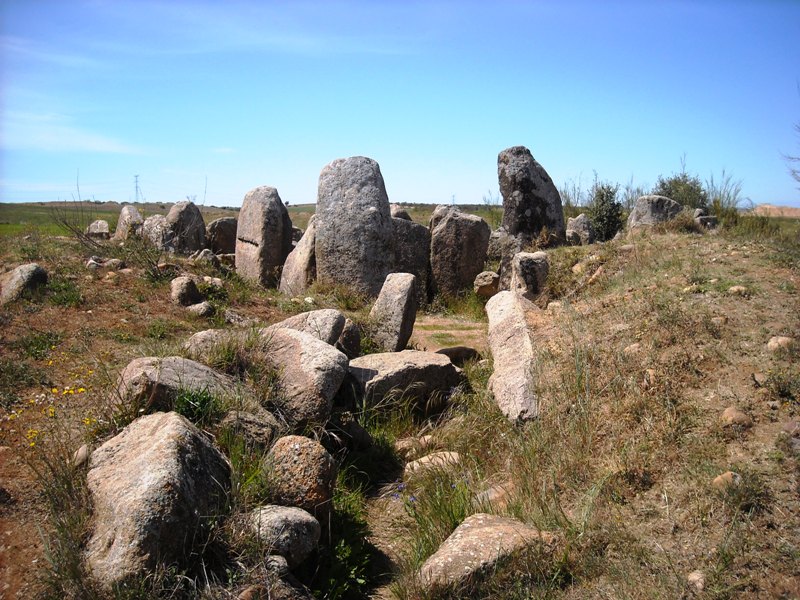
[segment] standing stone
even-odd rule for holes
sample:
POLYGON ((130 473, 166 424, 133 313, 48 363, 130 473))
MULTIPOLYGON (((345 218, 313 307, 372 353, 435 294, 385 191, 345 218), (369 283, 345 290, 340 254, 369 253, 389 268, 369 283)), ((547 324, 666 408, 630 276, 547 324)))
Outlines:
POLYGON ((674 219, 682 210, 682 205, 668 197, 656 195, 647 195, 638 198, 628 218, 627 225, 629 229, 644 226, 654 225, 674 219))
POLYGON ((388 275, 377 299, 370 312, 369 318, 372 325, 372 337, 384 352, 397 352, 404 349, 412 334, 417 311, 416 290, 416 279, 414 275, 407 273, 393 273, 388 275))
POLYGON ((534 357, 533 347, 528 330, 525 314, 527 301, 511 291, 502 291, 487 302, 486 307, 489 322, 488 329, 488 340, 494 363, 494 371, 489 380, 489 388, 502 412, 512 421, 527 420, 537 417, 539 410, 537 398, 534 392, 535 386, 534 376, 532 368, 534 357))
POLYGON ((48 280, 48 273, 44 268, 35 263, 29 263, 18 267, 6 273, 0 275, 0 306, 19 298, 26 289, 33 289, 41 285, 45 285, 48 280))
POLYGON ((521 238, 505 233, 499 237, 497 242, 500 249, 500 255, 499 280, 498 289, 501 291, 510 289, 512 274, 512 264, 513 258, 517 253, 521 252, 526 245, 521 238))
POLYGON ((210 222, 206 228, 206 245, 210 250, 216 254, 230 254, 235 253, 237 226, 237 219, 234 217, 223 217, 210 222))
POLYGON ((545 170, 533 157, 529 149, 523 146, 515 146, 502 151, 498 156, 498 174, 500 190, 503 198, 503 211, 502 225, 509 234, 521 238, 526 245, 538 237, 544 228, 558 241, 565 240, 565 229, 561 199, 557 189, 552 180, 545 170))
POLYGON ((199 208, 191 201, 181 201, 172 206, 166 217, 166 223, 173 235, 173 246, 176 252, 184 254, 190 254, 205 247, 205 223, 199 208))
POLYGON ((411 273, 417 278, 417 305, 422 306, 428 303, 430 263, 430 253, 431 237, 429 229, 423 225, 398 217, 393 217, 392 221, 394 229, 395 243, 395 251, 394 272, 411 273))
POLYGON ((110 235, 108 222, 104 220, 94 220, 87 228, 85 232, 88 237, 96 239, 109 239, 110 235))
POLYGON ((521 252, 516 254, 512 261, 512 274, 510 290, 520 294, 530 300, 534 299, 544 290, 549 269, 549 261, 546 253, 542 251, 533 253, 521 252))
POLYGON ((377 296, 388 273, 392 271, 394 259, 394 231, 384 182, 377 162, 364 156, 335 160, 325 167, 320 174, 318 191, 315 250, 316 254, 317 276, 321 283, 343 285, 370 297, 377 296))
POLYGON ((235 261, 237 273, 245 279, 256 282, 264 286, 275 286, 278 281, 278 270, 284 263, 291 249, 292 224, 288 213, 275 188, 264 186, 249 191, 245 196, 239 216, 235 251, 236 255, 235 261))
POLYGON ((287 257, 281 275, 279 289, 281 293, 290 296, 297 296, 304 293, 313 283, 316 278, 316 256, 315 252, 316 236, 316 215, 312 215, 308 223, 306 230, 296 246, 287 257))
POLYGON ((174 250, 173 241, 173 233, 168 224, 165 216, 159 214, 152 215, 145 220, 142 226, 142 236, 160 250, 165 251, 174 250))
POLYGON ((86 561, 93 576, 107 588, 142 575, 159 565, 182 564, 194 545, 202 544, 215 517, 224 513, 230 482, 230 465, 223 455, 188 420, 174 412, 142 416, 91 454, 87 478, 94 514, 92 534, 87 544, 86 561))
POLYGON ((471 288, 477 275, 483 270, 491 231, 487 223, 479 217, 464 213, 454 207, 440 206, 435 209, 430 221, 431 241, 430 260, 433 292, 453 296, 465 289, 471 288))
POLYGON ((586 213, 582 213, 574 218, 569 218, 567 223, 566 234, 567 242, 573 245, 587 245, 593 243, 595 239, 594 231, 590 220, 586 213))
POLYGON ((118 241, 122 241, 128 239, 129 237, 139 235, 141 227, 143 223, 143 219, 137 208, 132 205, 126 205, 121 210, 117 225, 115 232, 114 239, 118 241))

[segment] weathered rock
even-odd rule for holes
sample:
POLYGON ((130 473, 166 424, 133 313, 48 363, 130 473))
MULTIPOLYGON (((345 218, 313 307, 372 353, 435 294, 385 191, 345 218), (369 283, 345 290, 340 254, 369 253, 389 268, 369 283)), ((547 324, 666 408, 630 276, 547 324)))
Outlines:
POLYGON ((516 254, 511 262, 512 272, 510 291, 518 293, 531 300, 535 298, 544 290, 549 269, 549 261, 546 253, 542 251, 532 253, 522 252, 516 254))
POLYGON ((372 337, 382 350, 386 352, 396 352, 405 348, 412 334, 417 311, 416 279, 414 275, 407 273, 393 273, 388 275, 382 288, 370 312, 369 318, 372 325, 372 337))
POLYGON ((720 421, 723 427, 737 428, 744 429, 750 428, 753 424, 752 418, 737 407, 731 406, 724 410, 720 418, 720 421))
POLYGON ((456 207, 438 206, 430 219, 431 243, 430 263, 432 279, 431 283, 433 292, 454 296, 463 290, 471 287, 477 275, 483 270, 489 241, 490 229, 487 223, 479 217, 461 212, 456 207))
POLYGON ((337 471, 336 463, 330 454, 318 442, 302 436, 285 436, 278 440, 266 456, 264 465, 270 484, 270 491, 275 502, 282 505, 300 507, 318 518, 327 516, 332 508, 331 504, 337 471))
POLYGON ((219 352, 226 347, 233 348, 243 348, 250 333, 242 331, 234 331, 222 329, 210 329, 195 333, 184 343, 183 349, 190 358, 207 364, 211 362, 219 356, 219 352))
POLYGON ((205 247, 205 222, 199 209, 192 201, 182 201, 173 205, 166 216, 166 223, 172 234, 172 245, 177 253, 189 254, 205 247))
POLYGON ((394 445, 395 451, 403 458, 407 460, 412 460, 427 453, 435 447, 436 443, 433 435, 424 435, 419 437, 414 437, 402 438, 396 441, 394 445))
POLYGON ((695 222, 701 227, 705 229, 712 229, 716 228, 718 224, 718 220, 716 216, 710 215, 705 215, 694 218, 695 222))
POLYGON ((566 230, 566 236, 567 242, 573 245, 587 245, 593 243, 595 239, 594 229, 586 213, 582 213, 576 217, 568 219, 566 230))
POLYGON ((504 291, 510 289, 513 272, 512 265, 514 257, 518 253, 522 252, 525 245, 522 238, 505 234, 499 238, 498 243, 501 252, 500 261, 498 291, 504 291))
POLYGON ((136 405, 144 412, 151 412, 157 410, 171 410, 174 400, 181 391, 206 392, 218 398, 228 398, 235 394, 236 388, 234 380, 202 364, 189 359, 175 356, 163 358, 147 357, 135 359, 128 364, 119 375, 116 386, 116 400, 136 405))
POLYGON ((695 592, 700 593, 704 591, 705 585, 705 576, 703 572, 698 570, 695 570, 687 575, 687 583, 695 592))
POLYGON ((321 533, 320 523, 310 514, 302 508, 272 505, 255 508, 248 516, 251 530, 264 547, 268 548, 270 554, 279 555, 285 558, 290 569, 296 567, 306 559, 317 546, 321 533))
POLYGON ((132 205, 126 205, 121 209, 114 236, 114 240, 121 241, 125 240, 130 237, 139 235, 143 223, 143 219, 137 208, 132 205))
POLYGON ((25 290, 31 290, 37 288, 38 286, 47 284, 48 278, 48 273, 44 268, 35 263, 29 263, 17 267, 9 272, 0 275, 0 305, 3 305, 19 298, 25 290))
POLYGON ((214 254, 235 254, 237 227, 237 219, 234 217, 222 217, 210 222, 206 227, 206 247, 210 249, 214 254))
POLYGON ((360 355, 361 339, 361 331, 357 324, 348 318, 345 321, 344 327, 335 345, 337 349, 344 353, 350 360, 356 358, 360 355))
POLYGON ((738 473, 731 471, 726 471, 713 479, 711 486, 720 492, 725 492, 732 488, 738 487, 741 483, 741 477, 738 473))
POLYGON ((304 234, 304 233, 303 229, 293 225, 292 228, 292 242, 295 243, 299 242, 302 238, 304 234))
POLYGON ((283 432, 284 428, 272 414, 263 409, 250 412, 235 410, 228 412, 219 424, 221 429, 228 429, 243 437, 246 442, 252 447, 263 448, 269 448, 273 441, 283 432))
POLYGON ((109 239, 110 235, 109 223, 105 220, 99 219, 101 220, 96 220, 89 224, 85 231, 85 233, 88 237, 96 239, 109 239))
POLYGON ((215 268, 219 268, 221 265, 219 258, 208 248, 205 248, 196 252, 191 256, 191 260, 196 263, 205 263, 215 268))
POLYGON ((473 283, 473 289, 475 294, 481 297, 489 298, 496 294, 499 290, 498 289, 500 278, 497 273, 490 271, 483 271, 477 275, 473 283))
POLYGON ((395 204, 390 204, 390 213, 392 217, 408 221, 412 221, 412 219, 408 212, 402 207, 395 204))
POLYGON ((534 306, 511 291, 497 293, 485 306, 489 321, 488 332, 488 341, 494 361, 494 371, 489 381, 489 388, 502 412, 512 421, 533 419, 537 417, 539 410, 537 398, 534 392, 535 383, 532 368, 534 354, 525 316, 525 310, 535 310, 534 306))
POLYGON ((193 278, 186 276, 182 276, 176 278, 171 281, 171 299, 173 303, 183 306, 188 306, 199 302, 203 300, 201 295, 193 278))
POLYGON ((266 286, 275 286, 278 282, 278 270, 284 263, 291 250, 292 223, 285 206, 275 188, 264 186, 249 191, 244 198, 242 208, 239 214, 235 255, 236 272, 245 279, 266 286))
POLYGON ((436 351, 436 353, 446 355, 454 365, 458 367, 463 367, 468 361, 480 359, 480 354, 476 349, 465 346, 455 346, 453 347, 442 348, 436 351))
POLYGON ((453 365, 448 357, 441 354, 412 350, 406 350, 399 352, 371 354, 350 361, 350 372, 359 383, 366 399, 373 406, 390 393, 424 402, 434 394, 448 395, 463 382, 463 372, 453 365))
POLYGON ((502 255, 502 242, 504 238, 508 236, 507 232, 501 227, 491 232, 489 242, 487 249, 487 260, 494 261, 500 260, 502 255))
POLYGON ((92 453, 87 478, 94 514, 94 528, 86 549, 86 561, 93 576, 107 587, 143 575, 157 566, 157 561, 164 565, 181 564, 192 544, 202 544, 205 536, 206 525, 211 525, 216 516, 223 514, 230 482, 230 466, 224 456, 186 419, 175 413, 158 413, 140 418, 92 453))
POLYGON ((430 257, 431 235, 427 227, 409 220, 393 217, 392 219, 395 241, 395 257, 393 271, 413 274, 417 280, 417 306, 424 306, 428 301, 430 270, 430 257))
POLYGON ((794 346, 794 339, 787 336, 772 336, 767 344, 767 349, 769 352, 777 354, 791 351, 794 346))
POLYGON ((489 570, 501 559, 527 547, 537 545, 541 546, 543 551, 550 552, 557 541, 552 533, 541 531, 516 519, 494 515, 479 513, 466 518, 453 532, 438 549, 422 566, 418 578, 420 584, 425 588, 434 589, 444 586, 461 584, 477 573, 489 570))
POLYGON ((215 308, 210 302, 206 301, 202 301, 195 304, 189 305, 186 309, 189 313, 194 315, 198 317, 205 318, 213 316, 215 313, 215 308))
POLYGON ((310 425, 323 425, 330 416, 333 399, 348 371, 348 358, 334 347, 308 333, 286 328, 268 328, 261 331, 261 353, 258 360, 275 369, 278 392, 272 400, 280 416, 297 429, 310 425))
POLYGON ((335 345, 344 330, 346 319, 342 313, 335 309, 320 309, 295 315, 264 329, 263 332, 273 329, 291 329, 304 332, 330 345, 335 345))
POLYGON ((394 232, 386 190, 378 163, 366 156, 335 160, 325 167, 320 174, 316 215, 316 252, 317 278, 321 283, 343 285, 367 296, 374 297, 378 294, 387 274, 392 271, 394 259, 394 232))
POLYGON ((158 215, 152 215, 145 219, 141 227, 141 233, 143 238, 151 243, 158 249, 164 251, 174 251, 173 238, 173 232, 168 223, 164 215, 156 214, 158 215))
POLYGON ((642 226, 646 226, 653 225, 674 219, 682 210, 682 205, 671 199, 664 196, 652 195, 646 195, 638 198, 628 218, 627 227, 631 229, 642 226))
POLYGON ((473 506, 484 509, 488 507, 492 507, 496 510, 506 507, 517 491, 517 487, 511 480, 495 485, 477 494, 473 501, 473 506))
POLYGON ((316 238, 316 228, 315 223, 316 215, 312 215, 308 223, 305 233, 286 259, 282 272, 279 288, 280 292, 289 296, 295 296, 304 293, 316 278, 316 256, 315 252, 316 238))
POLYGON ((498 154, 498 175, 500 191, 503 198, 503 212, 502 225, 507 233, 520 239, 525 245, 536 239, 545 228, 554 239, 562 242, 565 238, 565 230, 561 198, 555 185, 545 170, 533 157, 529 149, 523 146, 515 146, 502 151, 498 154))
POLYGON ((461 458, 457 452, 445 451, 440 451, 429 454, 406 464, 403 476, 405 480, 436 470, 443 470, 454 467, 460 464, 461 458))
POLYGON ((744 286, 740 285, 735 285, 728 288, 727 292, 732 295, 736 295, 746 297, 749 293, 748 289, 744 286))

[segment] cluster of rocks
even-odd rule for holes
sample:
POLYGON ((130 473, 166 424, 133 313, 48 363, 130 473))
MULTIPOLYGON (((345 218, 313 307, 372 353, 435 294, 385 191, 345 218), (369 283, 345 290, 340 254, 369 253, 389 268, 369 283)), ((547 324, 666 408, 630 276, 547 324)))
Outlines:
POLYGON ((220 278, 208 276, 182 275, 172 279, 170 286, 170 297, 172 302, 180 306, 184 306, 188 312, 200 317, 211 317, 215 312, 215 308, 206 298, 200 290, 209 286, 222 289, 223 283, 220 278))

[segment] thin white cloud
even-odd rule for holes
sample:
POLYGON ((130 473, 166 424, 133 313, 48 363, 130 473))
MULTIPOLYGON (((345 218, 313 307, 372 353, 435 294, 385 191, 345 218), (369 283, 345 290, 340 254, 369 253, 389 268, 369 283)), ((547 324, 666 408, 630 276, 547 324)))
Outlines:
POLYGON ((141 148, 124 142, 74 125, 64 116, 52 113, 29 113, 12 111, 5 114, 3 120, 3 134, 0 146, 3 150, 31 150, 49 152, 81 152, 119 154, 141 154, 145 151, 141 148))

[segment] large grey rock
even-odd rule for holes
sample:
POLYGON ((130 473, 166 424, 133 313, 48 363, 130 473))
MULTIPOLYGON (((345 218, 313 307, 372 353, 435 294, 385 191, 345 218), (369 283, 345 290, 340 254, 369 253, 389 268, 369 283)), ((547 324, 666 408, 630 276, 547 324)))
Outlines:
POLYGON ((395 240, 395 249, 394 272, 412 273, 417 279, 417 305, 422 306, 428 303, 430 264, 430 255, 431 237, 429 229, 423 225, 402 218, 392 217, 395 240))
POLYGON ((18 267, 8 272, 0 275, 0 305, 3 305, 19 298, 25 290, 33 289, 48 282, 48 273, 44 268, 35 263, 29 263, 18 267))
POLYGON ((114 240, 122 241, 127 239, 132 236, 136 236, 140 234, 143 219, 137 208, 132 205, 126 205, 121 209, 114 236, 114 240))
POLYGON ((190 254, 205 247, 205 222, 199 209, 192 201, 182 201, 173 205, 166 216, 166 223, 172 234, 172 246, 177 253, 190 254))
POLYGON ((96 239, 109 239, 110 235, 109 223, 105 220, 95 220, 87 226, 85 233, 88 237, 96 239))
POLYGON ((418 575, 418 582, 425 590, 432 591, 445 586, 456 586, 465 583, 476 574, 488 572, 502 559, 528 547, 538 545, 545 552, 551 552, 557 538, 551 533, 542 531, 513 518, 482 513, 477 513, 465 519, 442 544, 436 552, 425 561, 418 575))
POLYGON ((671 199, 664 196, 654 195, 647 195, 638 198, 627 220, 627 225, 629 229, 644 226, 654 225, 674 219, 682 210, 682 205, 671 199))
POLYGON ((425 402, 434 394, 447 396, 464 381, 463 371, 452 364, 449 358, 442 354, 412 350, 405 350, 400 352, 382 353, 366 355, 350 361, 350 373, 359 384, 368 403, 375 405, 390 394, 425 402))
POLYGON ((308 333, 287 328, 267 328, 262 330, 259 362, 273 368, 275 372, 277 392, 271 400, 278 414, 296 429, 312 425, 323 425, 330 416, 333 398, 343 381, 348 369, 348 358, 333 346, 308 333))
POLYGON ((476 276, 483 270, 491 231, 487 223, 479 217, 461 212, 456 207, 440 206, 435 209, 430 221, 431 241, 430 260, 433 292, 448 295, 455 295, 465 289, 470 289, 476 276))
POLYGON ((561 199, 557 189, 547 172, 533 157, 529 149, 523 146, 515 146, 502 151, 498 154, 498 175, 500 191, 503 198, 503 210, 502 226, 510 235, 521 238, 525 245, 538 237, 544 228, 558 241, 565 240, 565 229, 561 199))
POLYGON ((135 359, 128 364, 119 375, 116 385, 115 400, 131 404, 144 412, 152 412, 156 410, 172 410, 172 403, 181 391, 206 392, 218 398, 230 398, 237 392, 234 380, 202 364, 189 359, 174 356, 161 358, 155 357, 144 357, 135 359))
POLYGON ((270 555, 279 555, 285 558, 290 569, 296 567, 306 559, 317 546, 321 533, 321 528, 318 520, 302 508, 271 505, 256 507, 248 516, 250 528, 260 542, 268 551, 270 555))
POLYGON ((593 243, 595 239, 594 229, 588 216, 586 213, 582 213, 576 217, 568 219, 566 230, 566 234, 567 242, 573 245, 587 245, 593 243))
POLYGON ((183 306, 189 306, 201 302, 203 298, 199 291, 193 278, 188 276, 181 276, 172 280, 170 285, 171 291, 171 299, 173 303, 183 306))
POLYGON ((295 247, 287 257, 282 272, 279 288, 280 292, 288 296, 296 296, 302 294, 312 285, 316 278, 316 255, 315 251, 316 239, 316 215, 312 215, 309 221, 305 232, 295 247))
POLYGON ((532 301, 544 290, 549 269, 549 263, 547 254, 541 250, 533 253, 521 252, 516 254, 512 261, 512 276, 510 286, 511 291, 522 295, 532 301))
POLYGON ((193 545, 201 545, 216 517, 224 513, 230 482, 230 466, 225 457, 187 420, 174 412, 153 414, 139 418, 92 453, 87 479, 93 507, 93 529, 86 548, 86 562, 92 575, 107 588, 146 574, 158 565, 181 564, 193 545))
POLYGON ((273 502, 286 506, 295 506, 303 509, 317 517, 326 517, 332 509, 331 503, 336 480, 337 467, 333 458, 320 443, 305 437, 293 435, 280 438, 273 446, 265 458, 264 466, 270 485, 270 491, 273 502))
POLYGON ((339 339, 344 328, 346 319, 342 313, 335 309, 320 309, 298 314, 288 318, 265 329, 263 331, 282 328, 305 332, 330 345, 335 345, 339 339))
POLYGON ((536 309, 533 305, 515 293, 503 290, 488 301, 486 307, 489 322, 488 329, 488 340, 494 363, 494 371, 489 380, 489 388, 502 412, 512 421, 523 421, 537 417, 539 410, 537 398, 534 392, 535 384, 532 366, 534 358, 533 347, 526 322, 525 311, 536 309))
POLYGON ((266 286, 272 286, 278 283, 278 270, 284 263, 291 249, 292 224, 287 211, 275 188, 264 186, 249 191, 244 198, 242 208, 239 214, 235 255, 236 272, 245 279, 266 286))
POLYGON ((384 352, 396 352, 405 348, 412 334, 415 321, 417 308, 416 279, 414 275, 407 273, 393 273, 388 275, 382 288, 370 312, 369 316, 372 328, 371 333, 374 340, 384 352))
POLYGON ((212 221, 206 226, 206 247, 216 254, 230 254, 235 253, 237 228, 237 219, 234 217, 223 217, 212 221))
POLYGON ((315 246, 317 277, 321 283, 343 285, 359 293, 372 297, 377 296, 387 274, 392 271, 394 259, 394 231, 384 182, 377 162, 364 156, 335 160, 325 167, 320 174, 316 215, 316 242, 315 246))
POLYGON ((141 232, 143 238, 151 243, 160 250, 165 251, 174 250, 173 239, 173 232, 168 223, 164 215, 156 214, 158 215, 152 215, 145 219, 142 225, 141 232))

